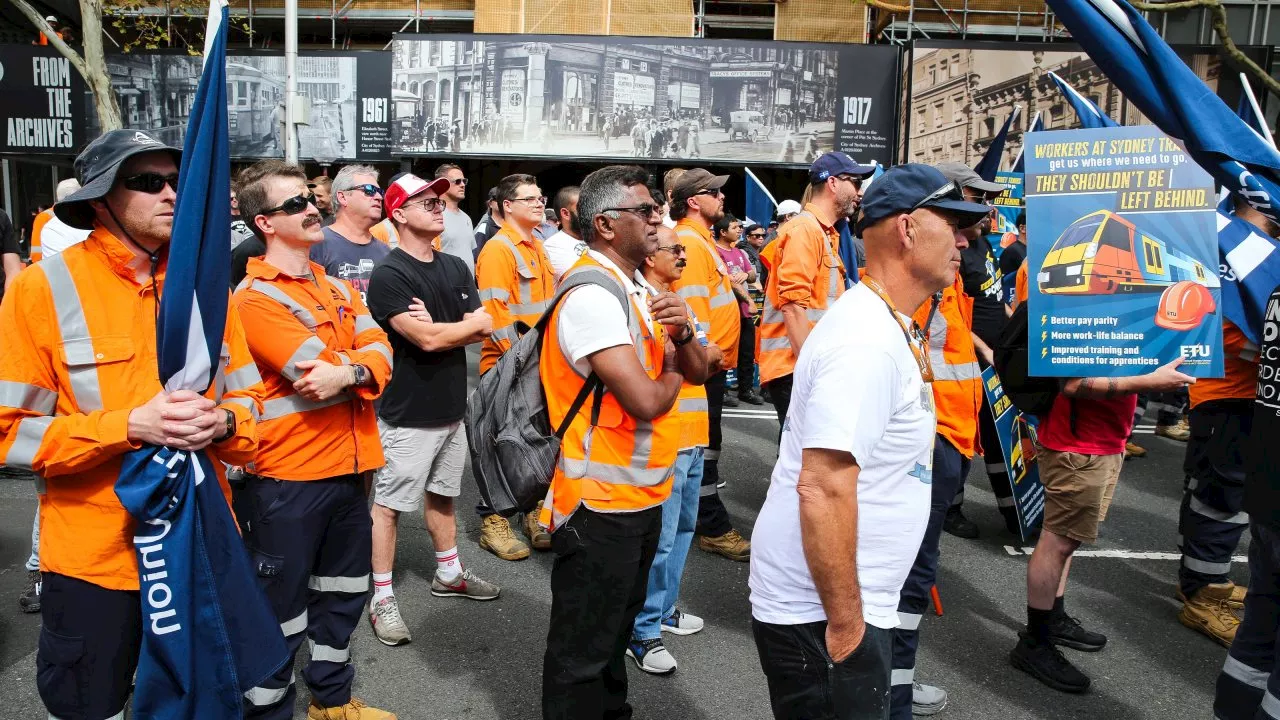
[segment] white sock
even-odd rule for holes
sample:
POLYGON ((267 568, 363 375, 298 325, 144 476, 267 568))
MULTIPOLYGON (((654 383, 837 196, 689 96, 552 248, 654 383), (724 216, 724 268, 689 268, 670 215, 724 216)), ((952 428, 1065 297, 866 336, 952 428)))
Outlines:
POLYGON ((437 574, 442 581, 447 583, 451 583, 457 579, 463 572, 463 568, 460 561, 457 547, 456 546, 443 552, 436 552, 437 564, 437 574))
POLYGON ((375 604, 384 598, 393 596, 394 594, 392 583, 393 572, 385 573, 372 573, 374 590, 371 603, 375 604))

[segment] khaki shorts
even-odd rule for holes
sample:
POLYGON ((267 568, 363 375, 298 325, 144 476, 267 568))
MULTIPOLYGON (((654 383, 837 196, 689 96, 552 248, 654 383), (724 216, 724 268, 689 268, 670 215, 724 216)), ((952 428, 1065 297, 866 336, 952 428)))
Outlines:
POLYGON ((459 496, 467 451, 466 427, 460 422, 445 426, 428 428, 400 427, 391 426, 379 419, 378 424, 386 465, 376 471, 374 479, 374 503, 401 512, 413 512, 421 508, 426 492, 445 497, 459 496))
POLYGON ((1105 519, 1123 464, 1123 454, 1107 455, 1091 455, 1072 452, 1060 452, 1042 448, 1038 456, 1039 472, 1044 491, 1043 530, 1084 543, 1093 543, 1097 540, 1100 523, 1105 519))

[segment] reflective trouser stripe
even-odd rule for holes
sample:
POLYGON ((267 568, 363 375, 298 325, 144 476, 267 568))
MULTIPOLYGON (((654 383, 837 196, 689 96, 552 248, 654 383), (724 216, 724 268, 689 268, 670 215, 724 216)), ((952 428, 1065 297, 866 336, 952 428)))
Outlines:
POLYGON ((14 440, 4 458, 4 465, 12 467, 31 470, 34 459, 54 418, 47 416, 41 417, 26 417, 19 420, 14 440))
POLYGON ((699 495, 701 497, 706 497, 718 495, 718 489, 715 483, 708 483, 700 486, 699 495))
POLYGON ((281 688, 272 688, 256 687, 252 688, 244 694, 245 699, 251 704, 255 706, 269 706, 278 703, 285 698, 290 687, 294 685, 296 681, 296 673, 291 673, 289 680, 286 686, 281 688))
POLYGON ((1224 575, 1230 572, 1231 566, 1231 562, 1210 562, 1191 557, 1184 554, 1182 560, 1184 567, 1194 572, 1209 575, 1224 575))
POLYGON ((1011 496, 1004 497, 997 497, 997 506, 1000 508, 1012 508, 1016 507, 1015 499, 1011 496))
POLYGON ((308 310, 279 288, 259 280, 254 280, 247 286, 252 290, 267 296, 284 306, 310 330, 314 330, 318 323, 313 313, 308 310))
MULTIPOLYGON (((125 712, 123 708, 121 711, 109 717, 103 720, 124 720, 125 716, 125 712)), ((48 720, 60 720, 57 716, 51 715, 51 713, 47 715, 48 720)))
POLYGON ((281 624, 280 627, 283 636, 288 637, 298 634, 306 630, 308 623, 308 612, 305 608, 298 616, 281 624))
POLYGON ((922 619, 922 614, 908 613, 898 611, 899 625, 898 629, 910 631, 917 631, 922 619))
POLYGON ((895 686, 904 685, 909 685, 913 684, 915 667, 907 669, 893 669, 891 673, 891 685, 895 686))
POLYGON ((380 328, 376 321, 368 314, 359 314, 356 318, 355 330, 357 334, 370 330, 375 330, 380 328))
POLYGON ((366 575, 358 577, 326 576, 311 576, 308 583, 309 589, 321 592, 354 593, 368 592, 370 585, 370 576, 366 575))
POLYGON ((299 395, 295 394, 269 400, 263 403, 262 421, 272 420, 289 415, 323 408, 348 402, 352 398, 346 393, 342 393, 327 400, 316 402, 308 400, 299 395))
POLYGON ((1223 667, 1223 673, 1246 685, 1265 690, 1269 676, 1268 672, 1254 668, 1229 655, 1228 655, 1223 667))
POLYGON ((33 412, 43 415, 52 415, 56 407, 58 396, 54 391, 35 385, 10 381, 0 381, 0 406, 33 412))
POLYGON ((1261 704, 1261 709, 1273 718, 1280 718, 1280 701, 1268 690, 1264 695, 1261 704))
POLYGON ((1189 498, 1191 511, 1208 518, 1226 523, 1243 525, 1248 523, 1248 514, 1242 511, 1237 513, 1224 512, 1210 507, 1205 504, 1193 495, 1189 498))
POLYGON ((716 449, 708 448, 704 450, 704 461, 718 461, 720 453, 720 450, 716 449))
POLYGON ((329 646, 316 644, 314 640, 309 640, 310 655, 312 661, 340 663, 347 663, 350 659, 350 647, 340 649, 329 646))
POLYGON ((63 255, 59 254, 40 263, 48 281, 58 320, 60 338, 64 345, 68 366, 68 375, 76 408, 83 414, 103 409, 95 355, 80 296, 63 255))

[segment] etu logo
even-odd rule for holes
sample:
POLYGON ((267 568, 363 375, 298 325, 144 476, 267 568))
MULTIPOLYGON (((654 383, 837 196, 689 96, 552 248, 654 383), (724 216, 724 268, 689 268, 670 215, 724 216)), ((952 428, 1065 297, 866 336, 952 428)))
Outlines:
POLYGON ((1184 359, 1188 359, 1203 358, 1208 359, 1211 355, 1210 345, 1206 344, 1198 345, 1182 345, 1180 349, 1181 355, 1184 359))
POLYGON ((873 99, 870 97, 843 97, 843 103, 844 107, 843 120, 845 124, 865 125, 868 121, 873 99))

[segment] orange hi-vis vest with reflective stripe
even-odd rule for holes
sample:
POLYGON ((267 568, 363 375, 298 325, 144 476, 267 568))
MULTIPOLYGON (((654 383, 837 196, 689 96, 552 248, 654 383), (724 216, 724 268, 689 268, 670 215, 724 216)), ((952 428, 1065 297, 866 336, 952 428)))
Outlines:
POLYGON ((1238 326, 1228 320, 1223 320, 1224 378, 1201 378, 1188 387, 1191 408, 1211 400, 1234 399, 1245 399, 1252 400, 1256 397, 1258 377, 1258 347, 1250 342, 1238 326))
POLYGON ((493 332, 482 343, 479 372, 484 375, 522 334, 516 323, 522 323, 529 328, 534 327, 554 295, 555 277, 551 263, 540 241, 532 237, 527 241, 520 238, 515 229, 508 225, 503 227, 483 247, 476 261, 475 271, 480 300, 493 321, 493 332))
MULTIPOLYGON (((678 450, 709 446, 709 410, 705 386, 692 384, 686 381, 682 383, 678 396, 676 409, 679 414, 681 431, 678 450)), ((696 314, 686 301, 687 310, 690 318, 694 323, 699 338, 706 335, 708 325, 699 321, 696 314)))
POLYGON ((797 357, 786 331, 785 319, 781 308, 788 303, 803 307, 811 327, 816 324, 831 306, 844 293, 846 272, 839 255, 839 232, 817 216, 815 207, 810 203, 803 212, 782 225, 774 242, 760 328, 760 377, 762 384, 793 373, 797 357))
POLYGON ((962 280, 958 275, 953 284, 943 289, 936 311, 931 313, 934 298, 929 299, 918 309, 912 319, 926 331, 930 361, 934 375, 933 389, 937 419, 937 433, 943 436, 965 457, 972 458, 977 450, 978 421, 982 406, 983 391, 980 369, 972 336, 973 299, 964 293, 962 280))
MULTIPOLYGON (((128 440, 128 415, 163 390, 159 381, 155 322, 157 305, 151 282, 137 282, 133 252, 107 230, 98 226, 86 240, 21 272, 0 303, 0 324, 6 337, 0 357, 0 464, 35 472, 40 501, 40 570, 73 577, 112 590, 139 590, 139 579, 134 538, 137 524, 117 499, 115 488, 124 454, 141 446, 128 440)), ((230 503, 223 463, 242 466, 254 457, 263 388, 236 311, 228 311, 215 380, 205 395, 236 416, 236 433, 230 439, 207 446, 219 484, 230 503)), ((158 265, 155 283, 163 293, 166 261, 158 265)))
POLYGON ((248 470, 268 478, 296 481, 324 479, 376 469, 385 464, 372 401, 380 395, 390 377, 392 354, 386 334, 371 316, 360 297, 347 281, 326 275, 321 265, 309 262, 313 278, 287 275, 259 257, 248 261, 246 278, 236 290, 233 301, 243 319, 249 347, 263 377, 265 391, 258 452, 248 470), (295 392, 293 384, 306 375, 295 363, 316 359, 336 365, 364 365, 372 376, 373 384, 348 388, 328 400, 312 401, 295 392))
POLYGON ((720 369, 736 368, 740 334, 741 312, 727 270, 711 238, 710 230, 687 217, 677 222, 675 230, 680 243, 686 247, 686 265, 680 278, 671 284, 671 289, 685 301, 698 317, 708 323, 708 339, 722 349, 724 358, 720 369))
POLYGON ((37 215, 33 222, 30 243, 29 258, 31 263, 39 262, 43 257, 43 252, 40 241, 42 231, 44 227, 54 216, 53 208, 48 208, 37 215))
MULTIPOLYGON (((676 408, 651 421, 639 420, 627 414, 613 394, 607 390, 603 393, 597 424, 591 425, 593 398, 587 400, 565 433, 550 488, 539 521, 553 531, 583 505, 596 512, 636 512, 660 505, 670 495, 681 430, 679 413, 676 408)), ((540 370, 551 427, 560 426, 585 379, 562 349, 558 336, 558 319, 565 300, 561 301, 549 319, 540 358, 540 370)), ((638 359, 649 377, 655 379, 662 373, 666 335, 660 323, 645 325, 641 309, 632 301, 628 326, 638 359)), ((621 284, 615 273, 587 254, 565 273, 565 278, 589 268, 600 271, 621 284)))

